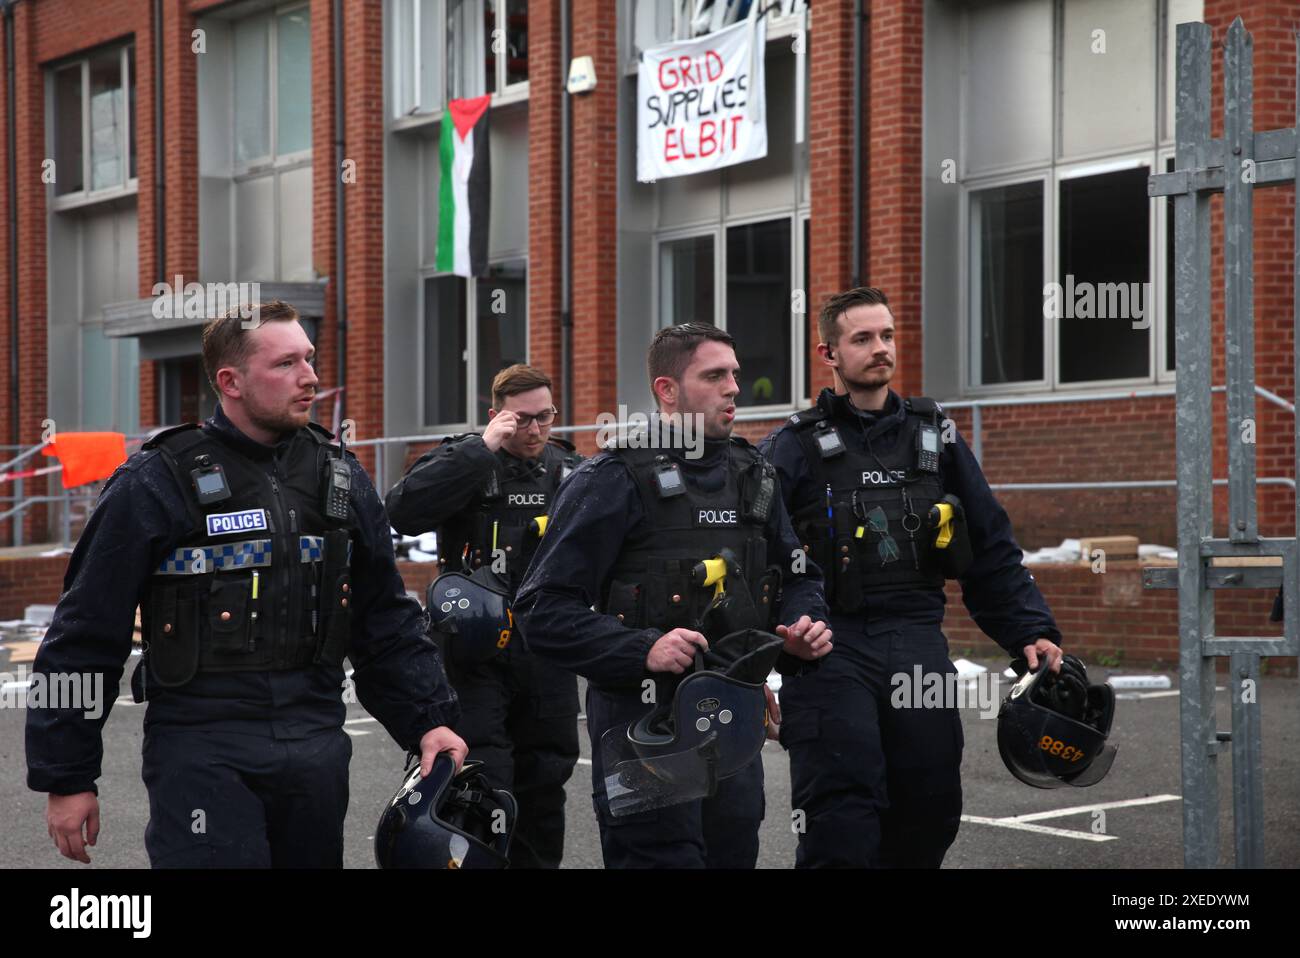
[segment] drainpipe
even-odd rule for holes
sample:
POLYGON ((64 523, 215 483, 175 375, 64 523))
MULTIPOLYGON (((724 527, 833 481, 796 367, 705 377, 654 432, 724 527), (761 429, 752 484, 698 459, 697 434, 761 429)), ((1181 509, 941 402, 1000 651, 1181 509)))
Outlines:
POLYGON ((855 288, 862 285, 862 256, 864 239, 863 235, 864 227, 862 205, 862 182, 863 136, 862 121, 864 90, 863 71, 864 28, 869 15, 863 11, 863 0, 856 0, 853 17, 853 72, 852 165, 852 243, 851 286, 855 288))
POLYGON ((154 228, 156 259, 156 282, 167 283, 166 266, 165 167, 163 100, 164 96, 164 33, 162 0, 153 0, 153 102, 154 124, 154 228))
MULTIPOLYGON (((19 314, 18 293, 16 131, 15 53, 13 8, 18 0, 0 0, 3 4, 3 16, 5 27, 6 90, 7 108, 8 225, 10 337, 10 388, 11 435, 14 445, 20 444, 20 412, 18 318, 19 314)), ((22 516, 14 516, 15 542, 21 542, 22 516)))
MULTIPOLYGON (((345 146, 344 125, 342 0, 333 0, 332 18, 333 28, 332 36, 334 71, 334 173, 336 209, 335 224, 335 242, 336 246, 335 267, 336 313, 338 329, 337 360, 338 369, 337 386, 346 386, 346 354, 348 325, 345 286, 346 253, 345 248, 345 208, 344 185, 341 174, 343 167, 345 146)), ((340 418, 346 416, 347 392, 344 388, 338 401, 340 418)))
POLYGON ((571 103, 567 88, 567 73, 571 55, 571 34, 569 0, 561 0, 560 9, 561 109, 560 113, 561 135, 560 177, 561 181, 561 213, 560 318, 561 334, 560 343, 563 390, 562 401, 562 420, 565 425, 573 425, 573 368, 572 345, 573 322, 571 303, 571 156, 571 103))

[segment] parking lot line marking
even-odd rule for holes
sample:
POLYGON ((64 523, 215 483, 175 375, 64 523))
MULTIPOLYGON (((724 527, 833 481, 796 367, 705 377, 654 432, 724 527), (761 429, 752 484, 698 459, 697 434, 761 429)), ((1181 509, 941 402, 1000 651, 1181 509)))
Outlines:
POLYGON ((374 722, 378 720, 375 718, 370 716, 360 717, 360 718, 345 720, 344 724, 345 726, 350 725, 374 722))
POLYGON ((1099 810, 1146 805, 1180 800, 1181 796, 1169 794, 1163 794, 1156 796, 1071 807, 1061 809, 1038 812, 1009 817, 1007 821, 1027 822, 1086 813, 1099 810))
POLYGON ((577 758, 577 763, 581 765, 586 765, 590 766, 592 763, 591 759, 577 758))
POLYGON ((357 730, 344 728, 345 733, 352 737, 359 737, 371 734, 371 732, 366 730, 357 730))
POLYGON ((988 825, 1061 837, 1098 842, 1115 840, 1118 836, 1110 835, 1101 835, 1088 832, 1083 832, 1046 826, 1029 824, 1011 819, 1002 819, 962 815, 961 821, 988 825))

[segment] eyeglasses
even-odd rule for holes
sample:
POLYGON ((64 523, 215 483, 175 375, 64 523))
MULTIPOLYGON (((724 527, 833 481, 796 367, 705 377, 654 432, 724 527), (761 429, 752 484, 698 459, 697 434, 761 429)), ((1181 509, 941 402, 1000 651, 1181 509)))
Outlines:
POLYGON ((546 427, 552 425, 556 417, 557 410, 553 405, 549 410, 543 411, 534 415, 528 415, 516 413, 517 425, 520 430, 528 430, 534 422, 540 427, 546 427))

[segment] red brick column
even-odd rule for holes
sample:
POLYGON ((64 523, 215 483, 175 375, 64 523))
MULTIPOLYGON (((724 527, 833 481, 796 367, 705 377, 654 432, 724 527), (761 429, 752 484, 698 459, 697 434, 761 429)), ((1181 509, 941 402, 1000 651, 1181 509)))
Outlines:
POLYGON ((554 383, 556 404, 562 408, 561 395, 570 385, 564 382, 560 361, 561 256, 561 139, 560 118, 563 89, 559 4, 554 0, 529 3, 529 92, 528 115, 529 158, 528 209, 529 222, 528 287, 529 362, 549 373, 554 383))
POLYGON ((922 194, 923 51, 924 15, 922 0, 875 0, 871 5, 868 48, 866 52, 869 127, 864 124, 863 146, 867 177, 864 193, 864 244, 868 258, 863 280, 886 291, 898 330, 899 356, 893 387, 902 395, 923 393, 922 369, 921 284, 923 199, 922 194))
MULTIPOLYGON (((384 347, 383 166, 383 24, 375 6, 344 3, 344 122, 345 160, 355 161, 356 181, 345 185, 347 330, 346 415, 356 423, 357 438, 377 437, 384 432, 384 347)), ((374 447, 358 447, 357 455, 369 471, 374 467, 374 447)))
MULTIPOLYGON (((819 1, 812 5, 809 44, 809 112, 808 123, 810 178, 812 184, 809 262, 808 319, 812 329, 811 344, 821 342, 816 320, 822 304, 828 297, 848 287, 852 273, 852 185, 853 15, 855 4, 852 0, 819 1)), ((824 387, 832 384, 832 375, 813 352, 809 357, 809 392, 814 397, 824 387)))
MULTIPOLYGON (((600 412, 615 412, 617 392, 616 344, 617 324, 616 272, 617 268, 617 95, 619 76, 616 52, 616 18, 609 15, 607 4, 593 0, 575 0, 571 7, 574 56, 591 55, 599 81, 595 90, 572 98, 573 150, 573 322, 574 424, 592 423, 600 412)), ((591 433, 581 436, 588 452, 595 446, 591 433)))
MULTIPOLYGON (((325 292, 325 307, 317 338, 317 369, 321 390, 334 387, 339 383, 336 303, 337 293, 335 230, 336 224, 336 186, 341 172, 335 168, 334 119, 333 0, 311 0, 312 154, 312 235, 313 267, 318 276, 329 277, 325 292)), ((317 418, 328 428, 332 428, 332 399, 326 399, 317 409, 317 418)), ((376 8, 374 15, 379 18, 381 12, 376 8)))
MULTIPOLYGON (((5 45, 0 41, 0 438, 0 445, 16 444, 17 438, 13 431, 11 397, 13 390, 9 362, 10 343, 15 317, 11 315, 10 304, 11 295, 9 226, 11 213, 9 189, 10 176, 9 157, 9 127, 6 114, 8 107, 8 68, 5 45)), ((13 521, 3 519, 0 523, 0 546, 12 543, 13 521)), ((12 484, 0 482, 0 495, 12 495, 12 484)), ((12 454, 12 450, 0 450, 0 462, 8 461, 12 454)), ((11 503, 1 503, 0 511, 7 511, 11 503)))
MULTIPOLYGON (((37 50, 41 19, 38 13, 50 14, 55 11, 26 3, 14 8, 15 35, 16 151, 19 253, 18 274, 19 434, 16 442, 26 447, 41 441, 41 422, 47 415, 48 303, 46 293, 46 253, 47 241, 46 183, 42 182, 42 163, 46 156, 44 115, 45 101, 44 71, 39 66, 37 50)), ((47 510, 39 505, 24 513, 24 541, 44 541, 47 510)), ((47 488, 46 479, 28 479, 23 490, 27 495, 47 488)), ((44 459, 27 462, 28 468, 46 465, 44 459)))

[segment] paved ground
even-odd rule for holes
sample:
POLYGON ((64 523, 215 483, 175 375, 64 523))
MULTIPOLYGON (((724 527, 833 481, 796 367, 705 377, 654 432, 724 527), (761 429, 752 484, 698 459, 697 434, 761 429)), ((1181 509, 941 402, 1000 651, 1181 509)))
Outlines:
MULTIPOLYGON (((1177 690, 1124 698, 1119 704, 1112 740, 1121 747, 1115 766, 1106 780, 1089 789, 1041 791, 1023 786, 1008 774, 997 755, 994 720, 982 720, 976 708, 963 711, 966 743, 963 769, 966 819, 944 867, 1152 868, 1182 866, 1177 690), (1094 834, 1095 805, 1104 805, 1104 834, 1094 834)), ((103 824, 99 846, 92 851, 94 866, 142 868, 148 864, 142 843, 148 804, 139 771, 143 707, 130 705, 126 681, 107 727, 103 778, 99 781, 103 824)), ((1300 760, 1293 745, 1300 722, 1300 685, 1295 678, 1264 677, 1261 687, 1265 764, 1266 864, 1289 868, 1300 864, 1300 760)), ((0 868, 84 867, 60 858, 46 834, 43 816, 44 796, 26 790, 22 710, 0 707, 0 806, 6 810, 0 841, 0 868)), ((370 839, 380 810, 401 780, 403 756, 379 725, 357 705, 351 705, 347 728, 354 740, 345 864, 351 868, 374 868, 370 839)), ((790 827, 788 761, 780 747, 770 742, 764 753, 768 814, 762 837, 760 867, 783 868, 792 865, 796 841, 790 827)), ((565 867, 594 869, 602 864, 590 796, 590 765, 580 764, 569 786, 568 834, 565 867)), ((1220 757, 1222 862, 1232 863, 1230 755, 1220 757)), ((1220 729, 1229 728, 1226 692, 1219 692, 1220 729)), ((589 756, 584 729, 582 754, 589 756)))

